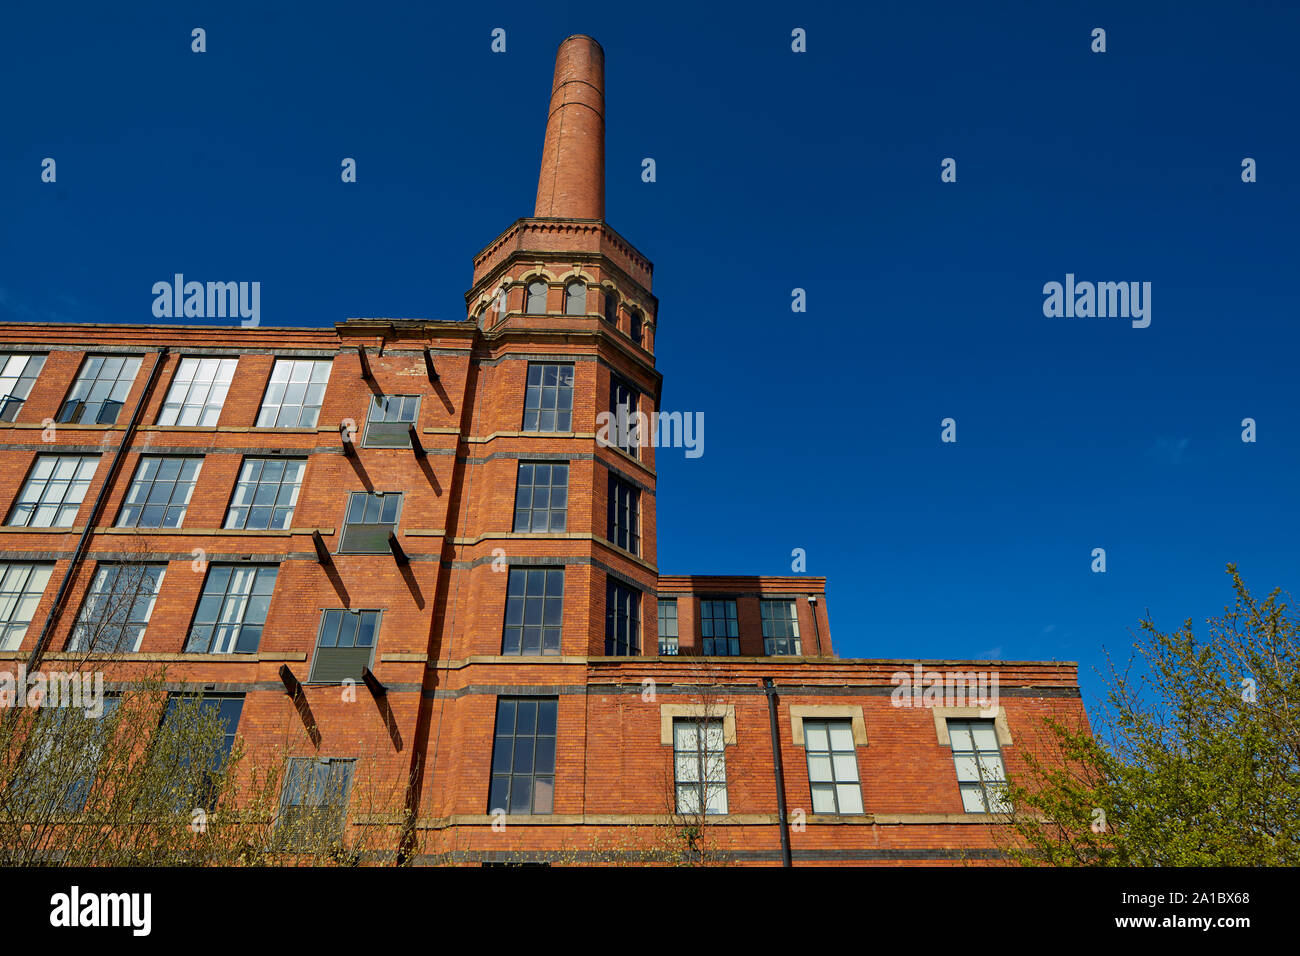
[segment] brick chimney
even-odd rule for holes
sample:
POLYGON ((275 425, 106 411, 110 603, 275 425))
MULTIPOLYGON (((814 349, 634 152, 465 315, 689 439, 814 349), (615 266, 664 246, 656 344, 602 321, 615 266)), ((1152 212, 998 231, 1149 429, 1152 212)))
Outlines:
POLYGON ((604 219, 604 121, 603 50, 592 37, 576 35, 565 39, 558 49, 534 215, 538 218, 604 219))

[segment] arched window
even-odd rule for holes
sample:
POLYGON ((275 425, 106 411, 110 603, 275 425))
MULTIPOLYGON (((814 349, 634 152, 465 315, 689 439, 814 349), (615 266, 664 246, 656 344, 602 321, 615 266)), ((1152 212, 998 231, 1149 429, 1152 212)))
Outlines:
POLYGON ((604 317, 606 321, 613 325, 617 325, 618 299, 617 294, 611 290, 607 290, 604 299, 604 317))
POLYGON ((635 309, 630 312, 630 336, 637 345, 643 345, 643 321, 641 312, 635 309))
POLYGON ((526 314, 544 314, 547 310, 547 283, 540 280, 534 280, 528 284, 527 289, 526 314))
POLYGON ((586 315, 586 305, 587 287, 583 282, 575 280, 566 285, 565 315, 586 315))

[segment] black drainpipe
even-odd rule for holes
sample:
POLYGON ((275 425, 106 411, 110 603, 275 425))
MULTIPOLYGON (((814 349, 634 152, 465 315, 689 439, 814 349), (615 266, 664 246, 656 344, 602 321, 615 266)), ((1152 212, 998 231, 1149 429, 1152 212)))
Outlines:
POLYGON ((137 403, 88 517, 86 526, 80 538, 41 630, 40 636, 28 659, 27 669, 30 673, 37 668, 72 582, 76 569, 84 558, 89 540, 128 448, 136 431, 146 403, 152 391, 169 351, 169 347, 161 347, 146 384, 137 403))
POLYGON ((820 637, 819 622, 817 614, 817 595, 809 595, 808 599, 811 609, 814 623, 817 651, 819 657, 823 655, 822 647, 820 643, 820 637))
POLYGON ((773 755, 782 851, 782 867, 792 867, 792 860, 788 820, 786 804, 783 765, 780 747, 777 711, 777 698, 772 679, 763 679, 762 686, 767 698, 773 755))

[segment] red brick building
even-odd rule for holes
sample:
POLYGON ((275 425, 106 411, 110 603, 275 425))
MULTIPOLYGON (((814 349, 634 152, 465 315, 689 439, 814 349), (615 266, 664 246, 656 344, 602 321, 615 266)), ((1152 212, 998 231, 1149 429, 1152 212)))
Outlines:
POLYGON ((1000 856, 990 815, 1003 769, 1014 769, 1044 714, 1083 715, 1073 663, 922 662, 922 669, 980 681, 982 704, 947 698, 900 706, 896 684, 917 662, 836 658, 822 577, 660 575, 656 555, 656 426, 601 431, 605 412, 632 422, 659 410, 658 315, 650 262, 603 220, 604 52, 591 38, 571 36, 559 49, 534 216, 516 221, 476 256, 462 320, 350 319, 330 328, 224 328, 196 325, 0 325, 0 668, 47 667, 88 652, 113 658, 117 679, 165 664, 169 681, 205 687, 251 751, 285 745, 303 761, 284 805, 324 792, 347 808, 348 833, 385 824, 395 803, 416 810, 420 863, 651 859, 680 833, 681 816, 704 818, 709 850, 737 862, 780 863, 785 841, 795 862, 939 862, 1000 856), (106 635, 83 624, 128 573, 141 570, 148 591, 106 635))

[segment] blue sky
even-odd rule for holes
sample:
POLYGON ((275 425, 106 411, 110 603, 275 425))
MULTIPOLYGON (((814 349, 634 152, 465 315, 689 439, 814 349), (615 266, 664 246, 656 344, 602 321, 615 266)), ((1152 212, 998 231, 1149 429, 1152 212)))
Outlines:
POLYGON ((1300 148, 1294 116, 1300 13, 1281 4, 897 4, 881 9, 820 4, 339 4, 171 3, 7 5, 0 14, 0 81, 5 92, 0 154, 0 320, 150 322, 153 282, 173 276, 261 281, 263 325, 327 325, 351 316, 461 318, 473 253, 532 208, 555 47, 569 33, 592 33, 607 50, 607 219, 655 262, 664 409, 705 413, 705 454, 659 453, 659 561, 665 573, 789 573, 792 548, 806 548, 809 573, 828 576, 833 635, 841 655, 1080 660, 1086 695, 1095 694, 1102 646, 1123 652, 1145 608, 1165 627, 1217 613, 1232 596, 1222 566, 1236 560, 1254 590, 1295 586, 1300 445, 1296 267, 1300 148), (1044 318, 1042 286, 1069 273, 1083 280, 1152 282, 1152 321, 1044 318), (338 178, 343 156, 359 161, 355 186, 338 178), (190 53, 192 27, 207 29, 208 53, 190 53), (39 182, 43 157, 57 159, 58 183, 39 182), (808 53, 790 52, 792 28, 807 30, 808 53), (1092 28, 1107 29, 1107 53, 1090 52, 1092 28), (942 158, 957 160, 957 183, 940 183, 942 158), (957 420, 957 443, 940 443, 942 418, 957 420), (1241 182, 1242 158, 1257 159, 1258 183, 1241 182), (792 288, 807 289, 808 312, 791 313, 792 288), (1242 418, 1258 421, 1258 442, 1241 442, 1242 418), (494 27, 507 30, 507 53, 489 51, 494 27), (656 159, 657 183, 640 181, 642 158, 656 159), (1089 570, 1096 547, 1106 549, 1106 573, 1089 570))

